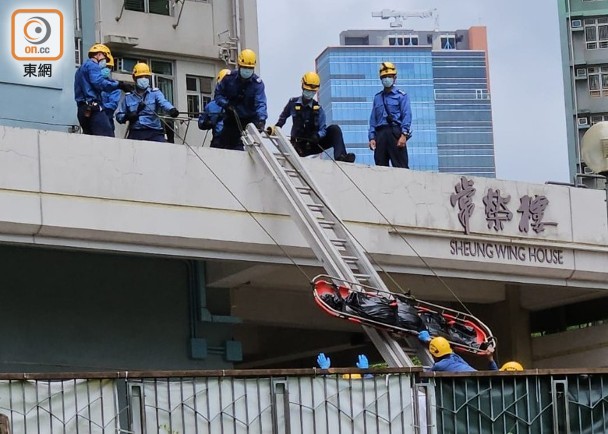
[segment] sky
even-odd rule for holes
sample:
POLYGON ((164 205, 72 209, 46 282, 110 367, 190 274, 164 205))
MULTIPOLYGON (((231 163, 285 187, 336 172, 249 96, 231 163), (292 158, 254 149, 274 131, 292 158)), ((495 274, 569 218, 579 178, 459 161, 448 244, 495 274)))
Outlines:
MULTIPOLYGON (((371 17, 371 12, 386 9, 402 11, 417 11, 437 8, 440 30, 466 29, 472 26, 481 25, 487 26, 497 178, 529 182, 568 181, 566 126, 557 0, 516 0, 502 1, 480 0, 406 0, 257 0, 258 14, 260 75, 264 81, 268 100, 269 124, 274 123, 289 98, 300 94, 300 78, 306 72, 315 68, 315 59, 326 47, 339 45, 340 31, 358 29, 389 29, 389 21, 371 17)), ((431 30, 434 25, 433 19, 409 18, 403 28, 418 30, 431 30)))

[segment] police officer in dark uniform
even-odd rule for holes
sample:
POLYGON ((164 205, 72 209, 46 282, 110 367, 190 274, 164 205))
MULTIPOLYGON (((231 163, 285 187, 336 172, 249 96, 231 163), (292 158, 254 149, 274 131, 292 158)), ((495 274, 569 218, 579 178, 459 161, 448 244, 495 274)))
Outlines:
MULTIPOLYGON (((292 117, 291 141, 299 155, 303 157, 321 153, 333 146, 334 152, 335 161, 355 162, 355 154, 346 152, 342 131, 338 125, 326 125, 326 114, 314 97, 320 86, 320 77, 314 72, 307 72, 302 78, 302 95, 290 99, 280 115, 276 125, 282 128, 288 117, 292 117)), ((273 134, 272 127, 269 132, 273 134)))
POLYGON ((256 54, 251 49, 244 49, 239 54, 237 62, 239 67, 225 76, 216 87, 214 99, 219 106, 225 110, 224 126, 221 134, 220 147, 225 149, 244 150, 241 138, 241 133, 249 123, 253 123, 259 131, 263 131, 267 116, 267 103, 263 81, 254 72, 256 61, 256 54))
POLYGON ((409 168, 406 143, 411 136, 411 129, 412 115, 409 96, 394 86, 397 74, 396 68, 392 62, 383 62, 380 67, 379 73, 384 89, 375 95, 370 120, 370 127, 368 136, 370 149, 374 151, 374 159, 377 166, 389 166, 389 161, 393 167, 409 168))
POLYGON ((131 85, 103 77, 102 71, 111 53, 109 48, 102 44, 93 44, 88 53, 88 59, 76 70, 74 84, 74 93, 77 106, 77 114, 78 120, 84 134, 102 136, 114 137, 114 131, 106 114, 103 110, 102 97, 102 92, 111 92, 118 89, 128 92, 132 90, 131 85))

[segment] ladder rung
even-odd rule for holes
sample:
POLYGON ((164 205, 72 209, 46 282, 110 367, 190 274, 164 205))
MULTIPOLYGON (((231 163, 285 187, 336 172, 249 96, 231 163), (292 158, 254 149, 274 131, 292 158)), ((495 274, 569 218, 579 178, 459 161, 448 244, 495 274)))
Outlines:
POLYGON ((285 172, 288 176, 293 177, 299 177, 299 175, 297 171, 292 169, 286 169, 285 172))
POLYGON ((321 211, 326 207, 322 204, 307 204, 308 207, 313 211, 321 211))
POLYGON ((347 240, 343 239, 333 239, 329 240, 337 247, 344 246, 347 244, 347 240))
POLYGON ((370 275, 366 274, 354 274, 354 277, 359 281, 367 281, 370 279, 370 275))
POLYGON ((336 223, 335 222, 323 219, 319 219, 318 222, 321 227, 329 228, 333 228, 334 227, 336 223))
POLYGON ((310 187, 296 187, 299 193, 304 194, 311 194, 312 190, 310 187))
POLYGON ((342 258, 346 263, 353 264, 358 262, 359 260, 359 258, 354 256, 349 256, 344 255, 342 258))

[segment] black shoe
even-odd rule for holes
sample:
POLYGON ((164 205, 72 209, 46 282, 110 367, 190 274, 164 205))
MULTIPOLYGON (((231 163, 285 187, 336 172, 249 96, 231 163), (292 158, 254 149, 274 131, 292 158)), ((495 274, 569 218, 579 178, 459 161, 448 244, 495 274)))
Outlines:
POLYGON ((342 154, 342 155, 335 158, 336 161, 341 161, 345 162, 352 163, 355 161, 356 157, 354 153, 345 153, 347 154, 342 154))

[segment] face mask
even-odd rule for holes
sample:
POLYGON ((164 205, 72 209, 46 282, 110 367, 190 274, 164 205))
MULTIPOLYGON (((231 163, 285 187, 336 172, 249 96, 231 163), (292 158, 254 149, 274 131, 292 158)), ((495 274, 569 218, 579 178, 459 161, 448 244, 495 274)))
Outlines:
POLYGON ((102 68, 105 68, 106 66, 107 61, 104 59, 98 61, 98 65, 102 68))
POLYGON ((239 71, 240 76, 244 79, 248 79, 253 75, 254 71, 252 68, 240 68, 239 71))
POLYGON ((111 70, 109 68, 105 67, 101 69, 101 74, 103 78, 108 78, 110 75, 111 70))
POLYGON ((382 83, 385 88, 390 88, 394 83, 394 78, 392 77, 383 77, 381 80, 382 83))
POLYGON ((147 78, 137 78, 136 83, 138 88, 142 89, 146 89, 149 87, 150 83, 149 79, 147 78))
POLYGON ((302 93, 302 98, 308 100, 313 99, 316 93, 315 91, 307 90, 303 90, 302 93))

